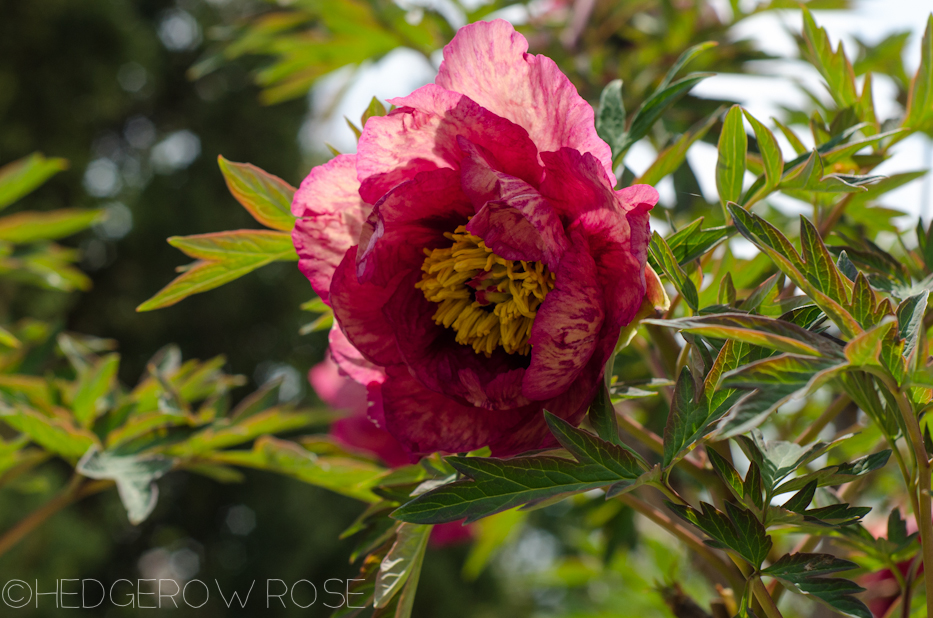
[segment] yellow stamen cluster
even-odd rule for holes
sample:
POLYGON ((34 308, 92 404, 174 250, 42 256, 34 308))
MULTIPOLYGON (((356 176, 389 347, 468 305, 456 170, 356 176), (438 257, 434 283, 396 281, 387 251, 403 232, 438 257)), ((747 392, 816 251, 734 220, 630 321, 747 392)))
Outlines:
POLYGON ((506 260, 493 253, 481 238, 467 232, 464 226, 460 226, 452 233, 445 233, 445 237, 452 241, 452 247, 424 251, 426 258, 422 266, 422 279, 416 285, 428 300, 439 304, 433 318, 436 323, 456 331, 456 341, 461 344, 471 345, 476 352, 489 356, 499 344, 506 352, 527 355, 532 347, 528 343, 532 325, 538 309, 547 294, 554 286, 554 276, 543 263, 506 260))

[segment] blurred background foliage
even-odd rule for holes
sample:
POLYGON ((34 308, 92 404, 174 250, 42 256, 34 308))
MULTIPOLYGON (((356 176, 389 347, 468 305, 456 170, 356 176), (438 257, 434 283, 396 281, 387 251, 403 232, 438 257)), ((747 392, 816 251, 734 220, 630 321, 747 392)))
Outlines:
MULTIPOLYGON (((70 285, 0 277, 0 325, 20 333, 40 319, 43 342, 65 331, 112 340, 120 354, 119 381, 134 386, 155 351, 174 341, 185 359, 226 355, 226 372, 244 375, 249 384, 232 390, 232 404, 273 379, 280 380, 281 402, 319 404, 304 376, 323 356, 327 341, 323 332, 297 335, 308 316, 298 309, 313 293, 293 263, 275 263, 233 283, 158 312, 136 313, 135 308, 165 284, 182 259, 164 240, 172 236, 260 226, 229 195, 215 157, 250 162, 296 186, 310 168, 327 157, 324 143, 302 149, 299 135, 316 103, 309 93, 319 78, 345 66, 376 59, 403 45, 434 61, 459 24, 526 5, 498 0, 489 3, 368 0, 175 0, 5 0, 0 7, 0 166, 37 151, 67 160, 69 166, 3 214, 78 208, 100 211, 88 229, 59 242, 79 260, 70 285)), ((115 491, 91 497, 57 514, 0 559, 0 581, 82 577, 110 581, 123 577, 195 577, 245 589, 251 580, 278 577, 287 581, 353 577, 357 569, 346 562, 353 542, 336 538, 362 507, 356 502, 321 489, 259 471, 246 471, 243 483, 225 484, 181 470, 160 480, 161 497, 153 515, 139 527, 130 524, 115 491)), ((417 597, 415 616, 611 616, 622 606, 629 616, 667 616, 686 596, 706 603, 709 593, 691 560, 651 525, 635 524, 633 512, 619 504, 577 498, 526 515, 490 518, 478 524, 476 544, 429 551, 417 597), (506 537, 510 548, 483 571, 484 551, 506 537)), ((534 51, 554 58, 587 100, 596 103, 605 84, 622 78, 622 103, 631 112, 644 102, 684 50, 709 40, 718 43, 691 62, 691 71, 755 72, 753 61, 769 58, 750 41, 732 38, 729 27, 753 14, 797 4, 776 0, 747 9, 747 3, 731 2, 731 21, 704 0, 536 0, 525 7, 526 23, 520 27, 534 51)), ((0 489, 0 527, 9 528, 68 482, 69 466, 53 460, 0 489)), ((715 146, 722 123, 705 123, 726 102, 686 95, 645 136, 659 153, 687 132, 715 146)), ((904 105, 909 82, 901 57, 906 38, 901 35, 855 50, 855 71, 890 75, 904 105)), ((719 204, 707 204, 691 166, 682 164, 673 175, 675 201, 666 215, 681 223, 706 215, 710 224, 723 217, 719 204)), ((617 361, 634 378, 651 376, 636 342, 617 361)), ((812 109, 788 111, 785 121, 810 129, 810 113, 822 105, 814 94, 812 109)), ((177 615, 219 616, 240 614, 212 602, 201 610, 178 610, 177 615)), ((740 288, 764 272, 764 264, 751 264, 734 284, 740 288)), ((845 0, 812 0, 811 8, 846 9, 845 0)), ((63 371, 59 359, 30 369, 38 375, 63 371)), ((657 432, 663 427, 664 411, 643 418, 657 432)), ((864 230, 853 217, 842 223, 852 235, 864 230)), ((135 615, 132 611, 109 608, 106 616, 135 615)), ((779 211, 768 211, 770 221, 789 221, 779 211)))

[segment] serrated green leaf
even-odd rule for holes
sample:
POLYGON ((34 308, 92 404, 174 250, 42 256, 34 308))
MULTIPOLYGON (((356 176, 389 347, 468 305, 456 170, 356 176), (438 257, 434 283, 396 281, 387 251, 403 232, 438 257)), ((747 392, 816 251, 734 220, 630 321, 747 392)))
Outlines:
MULTIPOLYGON (((442 523, 464 519, 467 523, 524 504, 545 500, 555 496, 594 489, 622 482, 633 483, 637 480, 640 467, 630 469, 623 463, 616 461, 609 463, 613 455, 599 455, 599 460, 607 463, 581 463, 553 456, 520 457, 506 460, 480 457, 448 457, 447 461, 468 478, 473 479, 453 482, 418 496, 395 511, 392 516, 399 520, 412 523, 442 523)), ((624 453, 622 449, 608 443, 601 443, 601 447, 624 453)))
POLYGON ((713 448, 707 445, 706 452, 709 461, 717 475, 721 478, 734 497, 741 500, 745 496, 744 482, 733 466, 713 448))
POLYGON ((800 490, 809 483, 815 481, 818 487, 836 486, 853 481, 858 477, 876 470, 884 466, 892 453, 888 449, 855 460, 851 462, 826 467, 814 472, 793 478, 783 483, 775 491, 775 495, 800 490))
POLYGON ((297 218, 291 212, 291 203, 296 189, 276 176, 270 174, 251 164, 232 162, 219 155, 218 163, 230 192, 237 200, 259 223, 276 230, 291 232, 297 218))
POLYGON ((68 168, 67 160, 59 158, 47 158, 39 153, 35 153, 0 167, 0 211, 43 184, 49 177, 68 168))
POLYGON ((749 511, 727 502, 726 509, 728 516, 705 502, 700 502, 700 512, 689 506, 668 503, 668 507, 683 519, 709 535, 714 541, 713 546, 731 549, 751 564, 757 569, 766 558, 772 544, 771 538, 767 535, 765 529, 749 511))
POLYGON ((762 570, 762 574, 780 578, 793 583, 826 575, 858 568, 858 564, 827 554, 796 553, 785 555, 768 567, 762 570))
MULTIPOLYGON (((817 442, 804 446, 791 442, 765 440, 760 431, 752 430, 750 436, 738 436, 736 440, 748 458, 758 464, 766 487, 771 488, 801 466, 820 456, 839 442, 852 436, 845 436, 829 443, 817 442)), ((781 492, 791 491, 782 486, 781 492)))
POLYGON ((778 268, 815 302, 840 329, 846 337, 852 338, 862 332, 862 328, 843 306, 810 283, 801 269, 805 267, 796 251, 784 235, 766 221, 731 203, 728 208, 733 217, 733 221, 739 232, 769 256, 778 268))
POLYGON ((589 407, 588 416, 590 422, 601 440, 617 445, 622 445, 618 430, 618 424, 616 414, 608 388, 604 385, 598 391, 589 407))
POLYGON ((681 371, 674 389, 670 412, 664 431, 664 450, 662 467, 667 468, 698 440, 705 434, 709 424, 709 412, 702 397, 697 397, 695 390, 695 385, 689 369, 684 367, 681 371))
POLYGON ((632 451, 620 443, 603 440, 583 430, 574 427, 568 422, 550 413, 545 411, 545 419, 552 433, 561 445, 566 449, 582 464, 598 464, 615 474, 621 479, 635 480, 647 469, 640 457, 635 456, 632 451))
POLYGON ((87 228, 100 219, 105 211, 99 210, 77 209, 62 209, 48 212, 36 212, 26 211, 0 218, 0 240, 16 244, 23 244, 63 238, 74 234, 87 228))
POLYGON ((793 512, 802 513, 806 511, 813 499, 817 488, 817 483, 815 480, 810 482, 783 504, 782 508, 793 512))
POLYGON ((726 115, 718 145, 718 156, 716 168, 716 184, 721 204, 724 208, 728 202, 738 202, 742 194, 742 189, 746 167, 747 137, 744 127, 742 108, 735 104, 726 115))

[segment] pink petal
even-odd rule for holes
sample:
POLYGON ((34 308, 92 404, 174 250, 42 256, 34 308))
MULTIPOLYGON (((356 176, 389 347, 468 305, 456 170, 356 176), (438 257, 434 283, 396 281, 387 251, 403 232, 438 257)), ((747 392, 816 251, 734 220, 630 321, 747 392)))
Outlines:
POLYGON ((527 54, 528 41, 506 21, 500 19, 490 22, 479 22, 462 27, 451 42, 444 49, 444 58, 435 81, 439 87, 465 94, 485 108, 525 128, 540 152, 555 151, 563 147, 572 148, 582 153, 591 153, 601 164, 605 176, 614 182, 610 147, 598 137, 595 129, 593 108, 577 94, 575 87, 551 59, 544 56, 527 54))
POLYGON ((529 342, 532 346, 531 363, 524 377, 523 392, 529 399, 542 400, 557 396, 571 385, 589 361, 597 346, 606 313, 603 295, 597 276, 597 269, 586 238, 580 231, 575 230, 571 236, 572 248, 565 253, 555 277, 555 287, 545 298, 534 321, 529 342))
POLYGON ((498 255, 509 260, 542 261, 552 270, 556 270, 561 257, 569 244, 557 213, 548 201, 534 187, 523 181, 493 168, 482 149, 460 137, 460 146, 468 156, 463 160, 461 177, 464 190, 473 202, 477 210, 476 215, 467 226, 468 231, 484 239, 485 243, 498 255))
MULTIPOLYGON (((335 271, 331 287, 331 302, 336 320, 348 340, 364 359, 376 365, 385 366, 398 362, 398 354, 394 333, 383 317, 382 310, 384 304, 390 298, 398 284, 398 278, 385 287, 359 281, 356 274, 356 247, 351 247, 335 271)), ((335 358, 340 365, 342 359, 335 352, 335 358)))
POLYGON ((473 207, 461 190, 459 172, 449 169, 440 169, 421 173, 391 190, 374 208, 361 234, 361 249, 358 253, 358 275, 361 281, 384 285, 402 269, 420 269, 425 259, 424 250, 450 245, 451 241, 444 237, 444 233, 453 231, 473 214, 473 207))
POLYGON ((530 401, 522 395, 522 376, 528 361, 526 357, 508 354, 498 347, 489 358, 475 352, 471 346, 456 343, 453 330, 434 323, 432 317, 438 305, 428 301, 414 285, 420 278, 420 274, 412 273, 398 285, 395 293, 386 303, 383 313, 387 324, 396 335, 399 353, 411 373, 424 387, 466 404, 488 409, 506 409, 527 405, 530 401))
POLYGON ((383 369, 367 360, 360 351, 353 346, 341 329, 339 323, 335 322, 329 333, 329 349, 330 355, 338 366, 341 372, 361 385, 368 385, 372 383, 383 383, 385 376, 383 369))
POLYGON ((324 301, 328 302, 329 290, 334 271, 348 249, 357 243, 362 225, 372 208, 360 198, 355 155, 339 155, 327 163, 312 169, 295 194, 292 204, 292 213, 299 218, 292 233, 293 241, 299 256, 299 268, 311 282, 313 288, 324 301))
POLYGON ((389 100, 398 108, 386 116, 369 118, 358 145, 357 172, 361 184, 360 193, 367 202, 374 203, 391 189, 419 172, 442 168, 458 169, 463 155, 455 139, 461 135, 493 151, 509 173, 535 183, 541 178, 541 169, 537 159, 537 150, 524 129, 478 105, 466 96, 430 84, 405 97, 389 100))
POLYGON ((401 365, 387 368, 388 378, 382 388, 387 429, 413 454, 426 454, 439 451, 451 453, 470 451, 488 445, 496 456, 511 455, 551 443, 547 427, 544 422, 540 404, 533 404, 516 409, 504 410, 487 410, 465 405, 426 388, 401 365))
POLYGON ((308 378, 311 385, 320 399, 329 406, 335 409, 361 414, 365 414, 367 406, 367 391, 365 386, 341 373, 339 367, 328 355, 325 359, 310 369, 308 378))
POLYGON ((349 448, 361 451, 375 455, 390 467, 398 467, 412 463, 412 458, 403 446, 387 431, 376 423, 374 416, 382 418, 381 385, 373 383, 368 389, 370 393, 370 416, 365 410, 353 415, 339 420, 332 424, 330 434, 336 441, 349 448), (373 412, 374 408, 378 408, 378 412, 373 412))

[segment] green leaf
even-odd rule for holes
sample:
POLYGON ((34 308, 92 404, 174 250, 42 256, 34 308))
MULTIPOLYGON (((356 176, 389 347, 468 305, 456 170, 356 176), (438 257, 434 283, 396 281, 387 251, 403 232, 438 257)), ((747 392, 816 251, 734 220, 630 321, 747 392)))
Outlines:
POLYGON ((608 388, 604 385, 598 390, 596 395, 589 408, 588 415, 589 420, 601 440, 617 445, 622 445, 618 430, 618 424, 615 410, 613 406, 608 388))
POLYGON ((653 319, 645 319, 645 323, 674 328, 690 333, 717 339, 729 339, 790 353, 832 358, 840 358, 842 351, 838 344, 827 338, 783 320, 760 316, 738 313, 721 313, 667 320, 653 319))
POLYGON ((101 218, 104 211, 100 210, 70 209, 62 209, 49 212, 22 212, 0 218, 0 240, 16 244, 23 244, 46 240, 54 240, 69 236, 87 228, 101 218))
POLYGON ((798 492, 783 504, 781 508, 791 511, 799 513, 805 512, 813 500, 817 486, 817 481, 811 481, 798 492))
POLYGON ((634 486, 642 472, 642 468, 631 454, 623 448, 601 440, 549 414, 547 418, 560 444, 584 460, 580 462, 553 456, 519 457, 505 460, 481 457, 448 457, 447 462, 471 480, 462 480, 447 484, 419 496, 396 510, 391 516, 402 521, 413 523, 442 523, 464 519, 467 523, 524 504, 540 502, 558 496, 613 485, 634 486))
POLYGON ((384 105, 374 96, 371 100, 366 110, 361 117, 360 123, 363 128, 370 117, 382 117, 386 115, 387 111, 384 105))
POLYGON ((89 370, 79 376, 76 392, 72 403, 72 407, 75 418, 82 427, 90 427, 98 416, 105 409, 100 400, 110 393, 115 384, 120 358, 119 354, 110 354, 103 357, 89 370))
POLYGON ((725 207, 728 202, 738 202, 742 194, 742 189, 746 167, 747 137, 744 127, 742 109, 739 105, 734 105, 726 115, 718 145, 718 156, 716 168, 716 184, 721 204, 725 207))
POLYGON ((433 526, 404 523, 399 526, 395 542, 381 563, 376 578, 374 597, 374 607, 383 608, 398 594, 409 579, 416 566, 420 571, 420 566, 433 526))
POLYGON ((924 318, 927 308, 929 292, 924 291, 919 294, 906 299, 897 307, 898 337, 904 340, 903 357, 907 362, 907 371, 912 372, 917 368, 919 347, 922 335, 925 330, 924 323, 924 318))
POLYGON ((785 555, 768 567, 762 570, 762 574, 780 578, 788 582, 796 583, 808 579, 858 568, 858 564, 827 554, 795 553, 785 555))
POLYGON ((635 143, 645 136, 649 130, 665 111, 687 93, 695 85, 701 81, 713 75, 712 73, 694 73, 676 81, 664 88, 656 91, 640 106, 633 116, 628 131, 621 135, 617 142, 617 146, 613 148, 613 159, 616 163, 628 150, 635 143))
POLYGON ((697 141, 702 139, 719 118, 721 111, 717 111, 705 120, 699 122, 687 132, 682 135, 672 144, 659 153, 656 159, 642 175, 635 180, 632 184, 645 184, 656 185, 660 180, 676 171, 683 163, 690 147, 697 141))
POLYGON ((927 24, 921 44, 921 61, 916 74, 912 80, 905 118, 903 124, 909 127, 917 129, 926 128, 933 115, 933 14, 927 18, 927 24))
POLYGON ((678 263, 683 265, 703 255, 735 232, 735 228, 728 226, 723 226, 701 229, 701 225, 704 219, 700 217, 671 235, 665 240, 678 263))
POLYGON ((552 433, 561 445, 566 449, 582 464, 597 464, 612 472, 622 479, 633 480, 638 478, 647 469, 642 460, 634 455, 632 451, 620 444, 603 440, 581 429, 575 427, 563 419, 545 411, 545 419, 552 433))
POLYGON ((671 83, 676 76, 686 65, 703 52, 719 45, 717 41, 706 41, 686 49, 678 58, 668 71, 659 86, 657 90, 662 91, 671 83))
POLYGON ((653 260, 666 275, 692 310, 697 311, 699 307, 699 299, 697 290, 695 285, 680 266, 670 248, 665 241, 657 232, 653 230, 648 250, 653 260))
POLYGON ((710 463, 716 473, 723 481, 734 497, 740 500, 744 498, 745 492, 743 480, 733 466, 713 448, 706 446, 706 453, 710 463))
POLYGON ((229 190, 237 200, 259 223, 276 230, 290 232, 294 226, 296 218, 291 213, 291 203, 296 189, 276 176, 270 174, 251 164, 232 162, 218 155, 218 162, 229 190))
POLYGON ((762 123, 756 119, 747 111, 743 110, 745 116, 753 127, 758 145, 759 150, 761 154, 766 182, 765 183, 764 192, 769 193, 778 186, 783 174, 783 156, 779 146, 772 132, 762 123))
POLYGON ((895 318, 886 315, 879 324, 862 333, 850 341, 845 348, 845 354, 850 364, 857 367, 862 366, 881 366, 882 345, 889 331, 895 324, 895 318))
POLYGON ((287 232, 259 230, 237 230, 182 237, 175 236, 168 239, 169 244, 193 258, 214 261, 234 262, 261 258, 270 261, 293 261, 298 259, 290 236, 287 232))
POLYGON ((818 151, 814 149, 803 163, 784 175, 779 185, 781 190, 789 194, 811 192, 838 193, 848 193, 867 192, 868 188, 864 186, 881 180, 884 176, 825 174, 825 167, 823 159, 818 151))
POLYGON ((43 184, 51 176, 68 168, 67 160, 59 158, 47 158, 39 153, 35 153, 8 164, 0 168, 0 211, 43 184))
POLYGON ((226 418, 216 421, 209 427, 200 431, 181 443, 171 448, 168 452, 176 456, 192 456, 252 441, 260 436, 294 431, 313 425, 319 425, 336 419, 339 415, 328 410, 287 411, 277 408, 273 408, 255 414, 242 416, 236 420, 226 418))
POLYGON ((733 222, 740 233, 770 257, 775 264, 783 272, 824 311, 840 329, 845 337, 853 338, 863 331, 861 327, 842 305, 811 283, 804 274, 805 266, 793 246, 784 235, 765 220, 731 203, 728 208, 733 217, 733 222))
POLYGON ((664 431, 664 449, 662 467, 667 468, 687 449, 707 433, 710 421, 709 412, 704 400, 696 395, 694 381, 688 368, 684 367, 681 371, 675 386, 670 411, 664 431))
POLYGON ((769 567, 762 570, 762 574, 777 578, 792 590, 819 600, 838 612, 859 618, 872 618, 872 614, 864 604, 853 596, 864 589, 850 581, 838 578, 823 577, 828 574, 855 569, 858 565, 850 561, 839 559, 831 555, 798 553, 784 556, 769 567))
POLYGON ((2 345, 11 348, 19 348, 21 345, 20 341, 11 333, 7 330, 1 327, 0 328, 0 345, 2 345))
POLYGON ((121 456, 106 452, 101 452, 96 446, 89 449, 76 466, 77 472, 90 478, 114 480, 121 500, 131 523, 136 526, 146 520, 155 508, 158 498, 158 489, 155 481, 171 469, 174 464, 171 460, 158 455, 142 456, 121 456))
POLYGON ((803 35, 811 56, 811 61, 825 78, 829 86, 828 90, 841 109, 851 107, 856 104, 858 99, 855 81, 855 74, 851 64, 846 57, 840 41, 837 50, 833 51, 829 38, 825 30, 817 26, 809 10, 803 7, 804 25, 803 35))
MULTIPOLYGON (((760 431, 754 429, 749 436, 737 436, 737 442, 748 457, 759 465, 764 480, 767 486, 771 488, 801 466, 820 456, 849 435, 829 443, 816 442, 806 446, 784 441, 769 441, 764 439, 760 431)), ((791 491, 786 488, 781 491, 791 491)))
POLYGON ((622 80, 617 79, 608 83, 601 92, 599 106, 596 114, 595 125, 598 136, 613 147, 612 151, 613 161, 619 153, 614 145, 618 143, 625 131, 625 124, 626 116, 622 96, 622 80))
POLYGON ((816 482, 817 487, 835 486, 850 482, 863 475, 874 471, 885 466, 891 454, 891 450, 885 450, 860 458, 849 463, 844 463, 826 467, 814 472, 793 478, 785 482, 775 490, 775 495, 800 490, 811 482, 816 482))
POLYGON ((3 411, 0 417, 7 425, 20 432, 29 436, 31 440, 49 452, 59 455, 66 459, 75 460, 81 457, 93 446, 99 444, 97 437, 88 430, 77 427, 64 419, 48 416, 22 406, 18 406, 14 409, 3 411))
POLYGON ((802 257, 805 268, 805 274, 811 283, 835 301, 843 305, 848 303, 847 291, 850 287, 839 271, 817 230, 809 220, 801 215, 800 220, 802 257))
POLYGON ((266 436, 258 439, 251 451, 225 451, 211 453, 204 458, 215 463, 253 468, 277 473, 366 502, 376 502, 380 499, 371 491, 379 482, 385 470, 374 464, 350 458, 317 456, 293 443, 266 436))
POLYGON ((288 233, 259 230, 239 230, 235 231, 184 237, 171 237, 168 242, 189 255, 202 258, 185 269, 183 273, 147 301, 137 307, 137 311, 147 311, 170 306, 194 294, 210 290, 232 281, 274 261, 292 261, 298 259, 288 233))
POLYGON ((715 541, 707 543, 715 547, 731 549, 757 569, 767 557, 773 542, 764 527, 751 512, 728 502, 726 504, 726 515, 707 503, 700 502, 700 512, 689 506, 668 503, 668 507, 683 519, 692 524, 710 536, 715 541))

